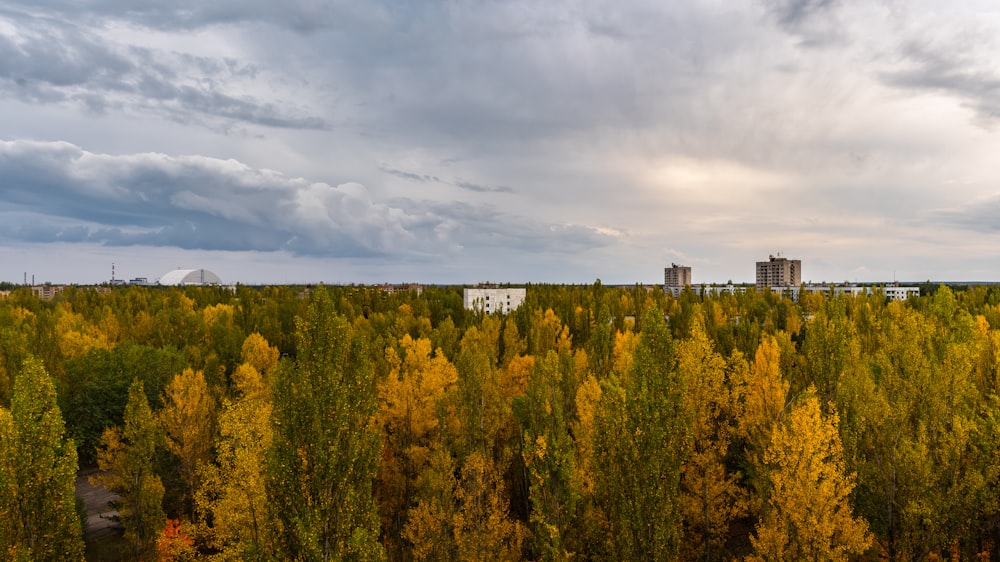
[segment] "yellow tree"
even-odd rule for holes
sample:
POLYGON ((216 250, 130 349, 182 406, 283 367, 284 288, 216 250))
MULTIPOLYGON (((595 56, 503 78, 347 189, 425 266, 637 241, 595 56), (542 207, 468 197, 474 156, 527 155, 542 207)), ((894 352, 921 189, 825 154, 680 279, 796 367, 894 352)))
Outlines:
POLYGON ((574 445, 576 449, 576 478, 580 485, 582 495, 592 499, 595 490, 594 443, 596 430, 595 423, 601 399, 601 387, 595 376, 591 375, 587 377, 579 387, 575 398, 577 418, 573 425, 574 445))
MULTIPOLYGON (((392 347, 387 350, 387 361, 391 367, 391 373, 378 385, 379 401, 378 421, 384 430, 383 452, 380 465, 379 503, 384 526, 390 537, 397 537, 405 522, 405 514, 413 499, 414 483, 428 461, 431 448, 438 440, 439 426, 438 405, 456 386, 458 378, 457 369, 443 355, 440 349, 432 357, 430 340, 423 338, 414 340, 407 333, 399 343, 404 356, 401 360, 392 347)), ((389 538, 390 553, 394 554, 403 547, 393 538, 389 538)))
POLYGON ((58 308, 58 318, 56 322, 56 332, 58 339, 60 351, 65 358, 77 358, 92 349, 109 349, 113 346, 107 335, 98 328, 87 323, 81 314, 73 312, 69 303, 62 303, 58 308))
POLYGON ((582 550, 592 553, 596 556, 604 540, 604 531, 600 515, 596 505, 596 491, 597 475, 595 443, 597 429, 596 422, 602 397, 601 385, 594 375, 588 375, 578 387, 575 398, 576 418, 571 424, 575 453, 574 478, 578 485, 580 498, 577 503, 578 523, 577 528, 580 534, 575 538, 582 546, 582 550))
POLYGON ((552 309, 547 309, 544 313, 539 309, 533 314, 531 324, 528 335, 529 345, 529 351, 536 356, 543 356, 549 350, 556 349, 557 344, 561 334, 564 330, 568 332, 568 327, 564 327, 558 316, 554 313, 552 309))
POLYGON ((202 372, 186 368, 182 373, 174 377, 165 390, 163 409, 159 413, 159 419, 165 434, 167 449, 179 458, 182 476, 186 487, 192 521, 195 520, 194 500, 193 495, 198 483, 198 467, 210 459, 214 425, 215 403, 202 372))
POLYGON ((279 354, 277 347, 271 346, 267 340, 261 335, 255 332, 246 337, 241 348, 241 362, 254 368, 267 386, 268 376, 278 364, 279 354))
POLYGON ((635 332, 630 330, 625 332, 617 332, 615 335, 613 353, 614 362, 613 367, 614 372, 619 378, 624 379, 628 377, 632 370, 634 354, 639 340, 635 332))
POLYGON ((208 533, 210 546, 221 551, 224 558, 236 560, 258 560, 266 558, 275 535, 272 519, 268 518, 264 471, 267 452, 272 442, 271 413, 272 407, 260 374, 250 363, 239 365, 234 375, 237 397, 233 401, 225 400, 219 419, 219 437, 216 442, 217 464, 206 464, 200 469, 201 485, 195 497, 199 512, 213 523, 208 533))
POLYGON ((791 412, 786 423, 775 426, 764 460, 771 466, 770 479, 772 486, 767 513, 758 524, 755 535, 751 539, 755 552, 748 561, 844 560, 864 553, 873 541, 864 520, 854 517, 848 498, 854 487, 854 475, 846 473, 836 411, 824 418, 814 388, 810 387, 801 401, 791 412))
POLYGON ((519 355, 509 360, 506 366, 501 369, 500 374, 500 385, 505 398, 510 399, 524 395, 527 388, 529 377, 535 366, 535 361, 534 356, 526 355, 519 355))
POLYGON ((738 484, 738 475, 726 470, 726 454, 735 429, 730 395, 732 391, 726 380, 726 362, 714 349, 704 330, 702 315, 695 313, 692 319, 690 336, 678 344, 678 370, 685 384, 684 403, 691 426, 691 439, 688 453, 681 470, 681 494, 679 502, 684 521, 685 539, 681 550, 689 559, 716 560, 722 555, 720 545, 724 540, 731 521, 746 512, 745 494, 738 484))
POLYGON ((734 388, 743 397, 742 414, 738 417, 737 430, 739 436, 745 440, 750 484, 757 490, 757 498, 752 507, 758 512, 760 508, 759 502, 763 500, 768 486, 763 458, 764 452, 769 442, 773 426, 781 417, 786 406, 789 383, 783 379, 780 364, 780 347, 775 337, 766 337, 760 342, 749 370, 740 370, 734 374, 734 388))
POLYGON ((466 459, 455 494, 459 507, 454 519, 454 532, 457 551, 457 560, 464 562, 478 562, 483 560, 512 561, 521 559, 521 546, 528 534, 525 525, 508 517, 508 499, 504 481, 489 458, 477 452, 473 452, 466 459))
POLYGON ((455 517, 457 510, 455 495, 457 486, 456 471, 456 463, 447 450, 440 448, 431 452, 428 465, 423 471, 417 483, 417 504, 408 510, 406 523, 401 536, 412 545, 410 552, 414 559, 420 562, 426 561, 449 562, 456 559, 457 555, 454 529, 455 517))

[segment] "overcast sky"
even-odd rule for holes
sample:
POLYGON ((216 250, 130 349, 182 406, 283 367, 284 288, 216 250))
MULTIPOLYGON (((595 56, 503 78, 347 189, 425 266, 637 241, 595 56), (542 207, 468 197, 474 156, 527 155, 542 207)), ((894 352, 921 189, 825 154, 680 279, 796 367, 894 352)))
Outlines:
POLYGON ((101 282, 112 276, 157 278, 173 268, 208 268, 230 283, 506 282, 614 283, 661 282, 670 262, 690 265, 695 282, 753 281, 755 261, 779 253, 802 261, 803 280, 1000 280, 1000 6, 994 1, 846 0, 546 1, 0 0, 0 281, 101 282))

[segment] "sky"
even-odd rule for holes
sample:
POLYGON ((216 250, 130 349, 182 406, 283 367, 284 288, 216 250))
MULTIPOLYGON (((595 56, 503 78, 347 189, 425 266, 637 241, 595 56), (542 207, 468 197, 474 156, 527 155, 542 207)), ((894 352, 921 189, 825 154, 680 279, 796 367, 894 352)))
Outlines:
POLYGON ((0 0, 0 282, 98 283, 116 277, 156 279, 175 268, 208 268, 228 283, 593 283, 662 283, 664 266, 690 265, 695 283, 754 281, 754 262, 775 254, 802 261, 803 282, 1000 280, 1000 5, 992 0, 948 3, 918 0, 504 0, 287 0, 0 0))

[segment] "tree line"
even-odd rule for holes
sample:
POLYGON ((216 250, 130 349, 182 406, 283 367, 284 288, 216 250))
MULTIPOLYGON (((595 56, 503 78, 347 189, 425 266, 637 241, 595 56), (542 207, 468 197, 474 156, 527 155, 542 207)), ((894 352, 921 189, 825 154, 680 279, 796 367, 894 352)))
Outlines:
POLYGON ((908 302, 888 302, 884 295, 838 296, 807 294, 795 301, 770 292, 674 297, 655 290, 594 285, 534 285, 521 308, 505 316, 463 310, 461 287, 433 287, 390 294, 371 287, 117 288, 108 293, 72 287, 49 303, 20 288, 0 303, 0 551, 10 560, 80 560, 83 556, 81 508, 72 495, 78 466, 100 467, 94 482, 118 493, 124 558, 135 560, 803 560, 987 560, 997 554, 1000 525, 1000 289, 940 287, 908 302))

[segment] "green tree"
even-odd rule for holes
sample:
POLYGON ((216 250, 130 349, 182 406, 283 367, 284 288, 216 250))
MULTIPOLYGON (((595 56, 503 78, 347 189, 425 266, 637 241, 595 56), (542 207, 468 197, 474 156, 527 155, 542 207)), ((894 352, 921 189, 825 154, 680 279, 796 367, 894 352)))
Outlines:
POLYGON ((620 560, 652 559, 663 560, 677 558, 681 538, 681 517, 678 504, 681 467, 688 444, 688 423, 685 415, 683 382, 676 369, 675 345, 661 313, 652 308, 643 318, 642 330, 631 373, 623 382, 612 377, 604 381, 597 423, 596 462, 598 501, 607 519, 610 556, 620 560))
POLYGON ((530 521, 534 538, 534 550, 537 557, 543 560, 565 560, 571 558, 575 549, 571 531, 579 490, 576 478, 574 447, 563 406, 564 400, 561 387, 562 372, 559 357, 554 350, 550 350, 541 361, 537 362, 529 380, 526 395, 515 402, 515 408, 523 428, 522 458, 528 474, 529 495, 531 503, 530 521))
POLYGON ((503 472, 516 453, 515 448, 519 440, 517 428, 513 416, 511 400, 505 394, 502 372, 498 367, 497 353, 500 321, 491 317, 485 317, 481 329, 473 327, 468 329, 461 341, 455 364, 459 375, 456 391, 453 396, 460 434, 454 438, 453 444, 458 452, 457 457, 462 458, 474 450, 491 457, 496 465, 503 472))
POLYGON ((13 560, 83 560, 82 528, 75 506, 74 483, 77 466, 77 455, 73 443, 65 438, 65 425, 57 404, 54 384, 39 360, 28 357, 14 383, 11 412, 0 407, 0 522, 0 553, 13 560))
POLYGON ((412 545, 411 552, 414 559, 418 561, 449 562, 457 558, 454 521, 458 508, 455 497, 457 485, 456 472, 456 464, 449 452, 443 449, 438 449, 431 452, 428 465, 421 474, 417 484, 417 504, 408 510, 406 523, 401 536, 412 545))
POLYGON ((380 440, 376 422, 377 394, 374 372, 364 334, 335 313, 333 304, 326 292, 322 290, 315 292, 306 316, 297 322, 297 359, 294 364, 282 363, 277 369, 273 394, 274 441, 269 456, 267 486, 274 513, 283 525, 283 543, 279 555, 287 559, 316 560, 379 560, 385 557, 379 539, 379 521, 373 498, 373 482, 377 475, 380 440))
POLYGON ((118 493, 121 497, 118 503, 119 516, 125 530, 125 538, 128 555, 135 561, 156 559, 156 542, 166 522, 162 504, 164 489, 159 476, 155 473, 153 459, 161 437, 156 419, 150 407, 141 382, 136 379, 129 388, 129 398, 125 410, 123 428, 108 428, 103 434, 98 455, 98 466, 104 472, 94 479, 110 491, 118 493))

